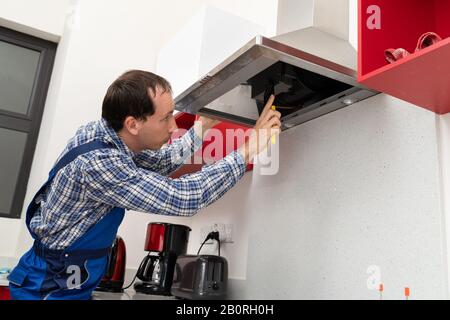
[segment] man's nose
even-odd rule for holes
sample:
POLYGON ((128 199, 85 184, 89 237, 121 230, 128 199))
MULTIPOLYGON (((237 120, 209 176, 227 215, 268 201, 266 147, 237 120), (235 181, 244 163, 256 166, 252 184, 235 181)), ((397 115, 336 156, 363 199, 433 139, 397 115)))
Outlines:
POLYGON ((171 134, 175 132, 178 128, 178 126, 177 125, 174 117, 172 117, 171 125, 170 126, 170 130, 169 130, 171 134))

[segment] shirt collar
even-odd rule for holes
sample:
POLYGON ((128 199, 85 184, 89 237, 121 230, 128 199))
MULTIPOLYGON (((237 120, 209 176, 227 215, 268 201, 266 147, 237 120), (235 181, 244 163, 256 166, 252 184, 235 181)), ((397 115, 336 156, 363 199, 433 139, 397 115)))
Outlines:
POLYGON ((110 126, 104 118, 103 117, 100 121, 100 126, 105 133, 105 138, 107 138, 108 142, 112 142, 119 150, 123 152, 127 155, 133 158, 136 154, 131 150, 130 150, 119 136, 115 130, 110 126))

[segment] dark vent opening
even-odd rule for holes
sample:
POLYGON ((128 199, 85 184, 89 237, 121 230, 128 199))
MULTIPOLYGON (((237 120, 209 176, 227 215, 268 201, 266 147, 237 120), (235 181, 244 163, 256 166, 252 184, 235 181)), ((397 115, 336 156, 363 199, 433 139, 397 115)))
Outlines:
POLYGON ((347 84, 288 64, 280 61, 256 75, 247 81, 247 85, 251 85, 251 96, 256 102, 259 114, 261 114, 263 108, 270 95, 275 93, 275 100, 274 104, 284 117, 304 108, 347 90, 353 87, 347 84))

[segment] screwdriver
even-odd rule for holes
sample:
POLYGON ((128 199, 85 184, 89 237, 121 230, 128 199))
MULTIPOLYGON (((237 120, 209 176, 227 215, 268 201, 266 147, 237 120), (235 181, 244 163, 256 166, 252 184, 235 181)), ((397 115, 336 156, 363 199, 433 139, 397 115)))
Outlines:
MULTIPOLYGON (((276 142, 276 138, 274 133, 271 138, 271 142, 273 146, 276 142)), ((273 105, 271 108, 272 110, 276 111, 276 106, 273 105)))

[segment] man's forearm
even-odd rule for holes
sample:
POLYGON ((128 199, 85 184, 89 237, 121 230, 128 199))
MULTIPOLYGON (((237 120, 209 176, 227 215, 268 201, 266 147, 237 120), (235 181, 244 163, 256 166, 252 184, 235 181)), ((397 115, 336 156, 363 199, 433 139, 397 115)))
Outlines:
POLYGON ((253 149, 249 143, 250 142, 247 142, 241 146, 237 151, 238 153, 242 155, 246 164, 250 163, 250 162, 256 154, 256 150, 253 149))
POLYGON ((184 161, 189 157, 197 150, 201 147, 202 143, 201 137, 194 131, 191 129, 181 137, 172 141, 172 143, 167 145, 156 151, 146 150, 138 154, 133 158, 138 167, 153 171, 163 175, 167 175, 182 166, 184 161))

